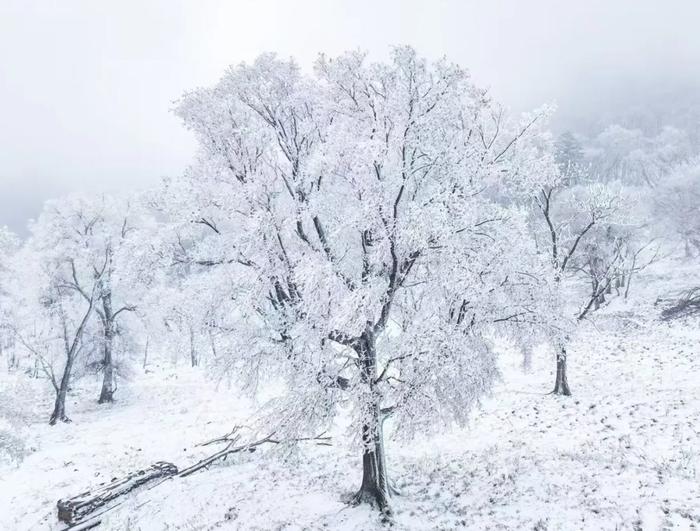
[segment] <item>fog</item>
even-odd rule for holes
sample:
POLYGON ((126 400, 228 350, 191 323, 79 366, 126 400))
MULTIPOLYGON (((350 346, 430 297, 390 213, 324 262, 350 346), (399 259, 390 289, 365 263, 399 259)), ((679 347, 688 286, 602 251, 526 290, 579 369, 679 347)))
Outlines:
POLYGON ((700 4, 694 1, 594 1, 575 3, 550 0, 478 2, 472 1, 252 1, 222 2, 130 1, 111 4, 87 1, 52 2, 0 0, 0 222, 24 235, 28 220, 37 215, 45 199, 74 191, 110 191, 151 186, 163 176, 179 174, 194 154, 194 141, 170 112, 173 102, 187 89, 214 83, 227 65, 251 60, 266 50, 293 57, 309 68, 318 52, 333 54, 358 47, 382 58, 394 44, 410 44, 430 59, 444 55, 470 69, 476 81, 517 112, 546 103, 556 103, 559 110, 552 126, 557 130, 595 127, 630 106, 653 108, 661 116, 666 108, 697 97, 700 73, 700 37, 695 27, 700 17, 700 4))

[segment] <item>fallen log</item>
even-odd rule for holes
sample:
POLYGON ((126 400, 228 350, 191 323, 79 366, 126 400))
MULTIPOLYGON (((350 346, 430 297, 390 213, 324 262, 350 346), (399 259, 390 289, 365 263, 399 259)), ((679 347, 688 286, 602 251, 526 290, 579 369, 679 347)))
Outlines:
MULTIPOLYGON (((102 484, 96 491, 88 491, 71 498, 58 501, 58 519, 68 525, 65 531, 84 531, 100 524, 102 515, 124 502, 110 503, 116 499, 158 479, 162 481, 176 477, 186 477, 200 470, 205 469, 217 461, 226 459, 229 455, 246 452, 255 452, 258 447, 265 445, 277 445, 285 443, 311 442, 319 445, 330 446, 330 437, 323 434, 313 437, 303 437, 288 439, 276 439, 274 432, 262 438, 245 443, 239 444, 241 439, 240 426, 236 426, 226 435, 199 444, 198 446, 208 446, 218 444, 225 444, 223 449, 180 471, 174 464, 166 462, 157 462, 150 467, 130 474, 123 478, 114 480, 106 485, 102 484)), ((149 485, 149 489, 157 486, 160 482, 149 485)))
POLYGON ((62 499, 57 502, 58 514, 58 519, 70 526, 76 526, 97 510, 105 506, 115 499, 156 480, 171 477, 178 473, 178 469, 174 464, 166 462, 156 462, 148 468, 136 471, 120 479, 116 479, 109 483, 100 485, 97 489, 85 492, 68 499, 62 499))

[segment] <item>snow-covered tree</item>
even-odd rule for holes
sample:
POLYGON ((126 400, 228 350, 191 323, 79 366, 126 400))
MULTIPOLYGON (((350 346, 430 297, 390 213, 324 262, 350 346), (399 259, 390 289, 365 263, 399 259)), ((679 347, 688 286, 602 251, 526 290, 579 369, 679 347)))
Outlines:
POLYGON ((566 131, 560 135, 555 144, 555 159, 562 171, 573 174, 581 169, 584 164, 584 156, 582 143, 572 132, 566 131))
POLYGON ((95 354, 85 350, 99 351, 97 363, 104 375, 99 402, 112 401, 114 389, 114 348, 116 335, 125 328, 119 326, 123 315, 134 311, 140 278, 143 274, 142 260, 144 252, 137 237, 143 235, 143 218, 137 221, 128 201, 110 197, 90 198, 73 196, 47 202, 41 215, 31 227, 31 237, 15 261, 15 270, 32 288, 15 294, 16 299, 26 301, 24 313, 18 320, 18 335, 25 347, 31 351, 56 390, 57 398, 51 421, 65 420, 65 398, 78 354, 85 354, 86 360, 95 354))
POLYGON ((700 253, 700 159, 696 159, 677 165, 663 180, 654 191, 654 213, 663 224, 665 230, 677 236, 681 241, 684 247, 686 256, 691 256, 695 253, 700 253))
POLYGON ((15 301, 11 297, 10 287, 15 283, 15 279, 12 268, 12 258, 17 251, 20 243, 18 237, 6 227, 0 225, 0 358, 4 353, 8 355, 7 364, 8 369, 12 369, 15 365, 17 361, 16 354, 14 347, 14 334, 12 330, 12 315, 14 308, 15 301))
POLYGON ((228 309, 228 305, 221 303, 219 285, 213 282, 211 277, 192 275, 191 278, 182 279, 171 287, 159 287, 157 293, 158 298, 157 305, 151 308, 160 318, 156 328, 163 331, 159 342, 172 357, 183 358, 193 367, 199 366, 202 362, 206 351, 210 350, 215 333, 217 310, 228 309), (209 286, 217 286, 216 290, 211 290, 209 286))
POLYGON ((352 430, 363 446, 363 480, 355 500, 376 503, 385 513, 390 511, 383 428, 386 417, 407 433, 465 420, 471 406, 490 388, 497 371, 486 333, 499 323, 525 323, 523 316, 532 314, 527 265, 530 259, 523 256, 529 237, 524 210, 509 205, 503 196, 532 194, 538 177, 551 162, 540 149, 550 140, 541 132, 542 113, 511 123, 483 91, 473 86, 464 70, 443 60, 430 65, 409 48, 398 48, 389 63, 369 63, 362 53, 349 53, 336 59, 319 58, 314 77, 303 74, 295 63, 264 54, 253 65, 231 68, 214 88, 197 90, 184 96, 176 110, 201 143, 199 157, 183 178, 168 182, 161 201, 176 221, 175 256, 188 274, 210 277, 229 316, 230 331, 218 352, 229 355, 250 389, 266 379, 282 380, 282 390, 269 404, 269 420, 278 434, 294 434, 326 429, 340 408, 352 409, 352 430))
POLYGON ((81 295, 86 301, 90 301, 90 285, 97 271, 102 271, 95 308, 100 323, 99 342, 102 354, 98 363, 103 373, 103 382, 99 398, 100 403, 113 401, 114 385, 114 345, 120 318, 124 313, 136 311, 137 279, 139 273, 138 254, 139 232, 143 232, 130 201, 110 196, 76 197, 65 198, 48 206, 54 231, 65 246, 66 260, 70 268, 70 276, 64 280, 63 285, 81 295))
MULTIPOLYGON (((562 284, 565 279, 576 278, 582 271, 592 286, 580 300, 575 289, 572 295, 576 301, 575 322, 583 320, 601 299, 617 277, 621 263, 621 243, 610 228, 619 218, 622 204, 620 188, 597 182, 568 186, 569 180, 561 172, 541 188, 535 199, 540 235, 539 239, 543 246, 548 248, 553 271, 552 280, 557 290, 563 290, 562 284)), ((557 349, 554 394, 571 395, 567 374, 567 342, 570 331, 562 335, 557 349)), ((563 302, 561 311, 566 311, 567 303, 563 302)))
POLYGON ((647 137, 641 129, 631 129, 612 123, 594 138, 586 151, 586 157, 592 177, 608 181, 619 181, 628 185, 640 185, 655 186, 662 180, 664 175, 675 165, 690 158, 695 152, 688 132, 670 126, 664 127, 656 134, 647 137))
MULTIPOLYGON (((0 226, 0 272, 5 272, 8 268, 8 263, 10 258, 17 250, 19 246, 19 240, 17 236, 5 226, 0 226)), ((0 289, 2 289, 1 285, 0 289)))
MULTIPOLYGON (((169 354, 171 361, 184 359, 193 367, 217 359, 217 336, 232 332, 232 323, 236 317, 236 302, 229 298, 230 292, 224 288, 233 282, 224 269, 214 267, 224 265, 221 260, 197 259, 194 255, 198 243, 189 239, 193 235, 191 228, 200 224, 200 220, 193 222, 186 221, 183 228, 180 223, 164 223, 149 237, 147 262, 152 278, 148 281, 152 288, 145 292, 142 300, 140 316, 147 327, 147 338, 149 345, 169 354), (203 268, 207 274, 200 274, 203 268)), ((181 190, 184 194, 177 199, 164 196, 160 193, 154 194, 149 203, 165 218, 169 216, 168 208, 188 197, 189 191, 181 190)), ((179 219, 184 212, 172 212, 173 219, 179 219)))
POLYGON ((107 266, 107 257, 85 280, 83 286, 85 297, 81 296, 71 285, 75 272, 74 260, 76 252, 75 234, 62 224, 54 202, 49 202, 36 222, 32 224, 30 239, 15 257, 15 270, 20 280, 12 295, 17 305, 14 321, 15 333, 21 343, 34 357, 55 391, 55 404, 49 421, 51 425, 59 421, 68 422, 65 402, 76 362, 85 345, 85 333, 99 299, 102 277, 107 266))

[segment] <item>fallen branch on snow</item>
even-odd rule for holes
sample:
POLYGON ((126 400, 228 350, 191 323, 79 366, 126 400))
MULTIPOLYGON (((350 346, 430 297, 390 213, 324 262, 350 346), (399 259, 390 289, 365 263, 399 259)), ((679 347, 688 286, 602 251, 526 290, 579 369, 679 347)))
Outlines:
POLYGON ((229 434, 219 437, 198 445, 199 446, 206 446, 219 443, 226 443, 226 447, 222 450, 177 473, 178 477, 185 477, 203 468, 206 468, 220 459, 224 459, 229 455, 246 451, 253 452, 260 446, 266 444, 274 444, 304 442, 316 442, 316 444, 330 446, 330 438, 323 433, 315 437, 297 438, 282 440, 274 438, 274 432, 267 436, 249 443, 237 445, 241 437, 240 433, 241 427, 236 425, 229 434))
POLYGON ((696 313, 700 313, 700 287, 694 287, 687 291, 679 298, 674 301, 673 305, 666 308, 661 312, 661 319, 667 321, 691 315, 696 313))
POLYGON ((247 443, 239 444, 241 437, 241 426, 235 426, 228 434, 199 444, 196 446, 207 446, 215 444, 227 444, 223 449, 181 471, 172 463, 158 462, 146 469, 139 470, 105 485, 101 485, 94 491, 87 491, 71 498, 57 501, 58 519, 68 525, 67 530, 80 531, 93 528, 101 523, 101 515, 118 506, 123 502, 108 505, 117 499, 157 479, 163 481, 176 477, 185 477, 210 466, 217 461, 223 459, 232 454, 246 452, 254 452, 259 447, 266 444, 278 445, 283 443, 314 442, 319 445, 329 446, 331 438, 323 433, 314 437, 283 439, 275 438, 274 432, 262 438, 247 443), (99 513, 93 514, 100 509, 99 513))

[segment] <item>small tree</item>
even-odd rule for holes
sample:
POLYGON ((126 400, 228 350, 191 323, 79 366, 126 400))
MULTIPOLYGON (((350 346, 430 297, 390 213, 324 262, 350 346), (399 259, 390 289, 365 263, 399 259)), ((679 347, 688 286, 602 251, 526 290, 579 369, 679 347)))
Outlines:
MULTIPOLYGON (((586 185, 566 186, 569 181, 564 174, 560 174, 542 188, 534 199, 542 233, 540 240, 547 243, 553 272, 552 280, 557 290, 561 290, 563 281, 582 272, 590 279, 591 289, 584 298, 576 313, 575 320, 580 322, 598 304, 616 277, 621 257, 619 246, 610 233, 610 223, 620 211, 620 193, 616 189, 601 183, 593 183, 586 185), (608 248, 606 253, 601 242, 607 242, 608 248), (598 244, 587 244, 598 239, 598 244)), ((567 357, 566 344, 569 334, 563 334, 557 349, 554 394, 571 395, 567 374, 567 357)))
POLYGON ((578 175, 578 170, 584 166, 584 155, 583 148, 581 143, 572 132, 567 131, 560 135, 555 144, 555 160, 563 172, 568 172, 569 176, 578 175))
POLYGON ((65 399, 78 355, 89 345, 96 345, 101 350, 100 363, 104 376, 99 402, 113 400, 114 342, 118 330, 117 319, 125 313, 134 311, 135 307, 126 301, 128 297, 135 296, 139 257, 138 247, 135 243, 128 202, 106 197, 90 199, 75 196, 48 202, 39 218, 31 227, 31 237, 15 263, 16 273, 27 279, 27 284, 36 286, 36 290, 16 294, 16 300, 25 300, 27 308, 16 329, 24 345, 35 357, 56 391, 56 402, 50 423, 68 420, 65 411, 65 399), (93 313, 99 317, 99 333, 87 334, 93 313), (89 337, 99 337, 96 342, 89 341, 89 337))
POLYGON ((315 77, 304 76, 295 64, 264 55, 252 65, 232 68, 215 87, 186 94, 177 111, 201 143, 198 160, 182 179, 168 182, 163 192, 163 208, 170 212, 178 235, 174 253, 183 273, 209 278, 231 320, 218 326, 232 328, 219 354, 229 353, 248 387, 254 389, 266 377, 283 381, 282 392, 268 403, 271 423, 279 435, 325 429, 341 406, 352 407, 354 432, 362 445, 363 481, 354 501, 377 504, 384 513, 390 513, 390 485, 383 434, 385 420, 390 416, 407 432, 440 426, 452 419, 466 420, 470 407, 490 388, 497 371, 486 334, 497 321, 513 321, 525 311, 514 307, 522 288, 522 242, 529 241, 521 210, 505 206, 497 199, 507 185, 528 195, 540 170, 538 113, 516 126, 504 119, 503 111, 469 81, 466 71, 444 61, 429 65, 408 48, 398 48, 389 63, 368 64, 363 54, 351 53, 334 60, 320 58, 315 77), (510 294, 496 310, 490 303, 497 292, 510 294))
POLYGON ((101 279, 106 267, 106 261, 95 271, 85 294, 85 300, 66 284, 73 275, 69 257, 60 240, 48 241, 54 227, 49 216, 44 213, 32 228, 32 236, 17 258, 18 276, 23 279, 21 292, 15 292, 13 296, 18 305, 15 317, 14 331, 21 343, 34 357, 55 391, 54 407, 49 420, 50 425, 70 421, 66 413, 66 398, 72 379, 75 363, 83 348, 86 329, 91 318, 101 289, 101 279))
POLYGON ((8 354, 7 365, 8 370, 13 369, 17 362, 14 346, 14 335, 12 331, 12 316, 15 309, 11 295, 11 286, 16 283, 16 278, 13 274, 12 259, 19 247, 19 240, 15 234, 10 231, 7 227, 0 226, 0 357, 4 354, 8 354))
POLYGON ((54 408, 48 424, 54 425, 57 421, 70 422, 65 411, 65 403, 74 365, 82 347, 82 340, 85 329, 93 311, 100 282, 96 279, 78 319, 76 327, 68 315, 65 306, 71 299, 62 287, 54 286, 44 302, 51 317, 58 320, 65 361, 60 379, 57 383, 56 377, 51 365, 47 366, 52 384, 56 393, 54 408))
POLYGON ((164 329, 169 351, 182 357, 193 367, 199 366, 202 359, 202 353, 200 336, 207 334, 207 321, 206 316, 212 308, 204 305, 204 294, 206 290, 206 286, 200 286, 204 291, 199 291, 193 285, 183 282, 172 289, 159 289, 159 305, 162 316, 161 324, 164 329))
POLYGON ((124 313, 136 311, 136 306, 132 301, 136 298, 138 269, 131 264, 139 254, 134 251, 138 243, 136 225, 137 213, 133 212, 129 201, 107 196, 92 198, 74 196, 49 205, 54 230, 65 244, 66 260, 70 273, 64 280, 62 286, 73 290, 90 303, 91 297, 89 286, 97 270, 102 272, 100 278, 100 287, 94 309, 99 318, 100 330, 101 359, 100 366, 103 373, 103 381, 98 403, 113 402, 114 386, 114 343, 120 318, 124 313))

